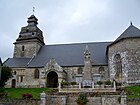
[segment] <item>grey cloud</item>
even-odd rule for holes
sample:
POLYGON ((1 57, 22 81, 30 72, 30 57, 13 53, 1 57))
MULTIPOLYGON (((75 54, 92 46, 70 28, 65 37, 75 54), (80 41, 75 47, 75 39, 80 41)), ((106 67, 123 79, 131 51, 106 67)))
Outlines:
POLYGON ((140 8, 140 1, 138 0, 39 0, 11 0, 13 1, 5 0, 1 0, 0 3, 0 12, 1 10, 0 18, 1 16, 0 25, 0 33, 1 37, 0 48, 1 49, 0 53, 0 57, 4 60, 8 58, 8 57, 12 57, 13 49, 13 44, 18 36, 21 27, 27 25, 27 19, 32 13, 32 7, 35 6, 35 14, 36 16, 39 20, 39 25, 38 25, 43 32, 45 38, 46 44, 69 43, 81 42, 96 41, 106 41, 115 40, 129 25, 131 20, 132 22, 133 20, 133 24, 139 28, 140 26, 140 16, 139 12, 140 8))

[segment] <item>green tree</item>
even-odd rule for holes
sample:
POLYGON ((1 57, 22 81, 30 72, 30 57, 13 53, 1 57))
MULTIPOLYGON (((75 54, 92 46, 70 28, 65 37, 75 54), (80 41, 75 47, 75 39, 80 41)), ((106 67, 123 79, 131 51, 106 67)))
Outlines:
POLYGON ((1 68, 1 75, 0 84, 0 88, 4 87, 6 82, 10 79, 9 78, 13 77, 12 76, 12 69, 8 67, 5 67, 5 66, 1 68))

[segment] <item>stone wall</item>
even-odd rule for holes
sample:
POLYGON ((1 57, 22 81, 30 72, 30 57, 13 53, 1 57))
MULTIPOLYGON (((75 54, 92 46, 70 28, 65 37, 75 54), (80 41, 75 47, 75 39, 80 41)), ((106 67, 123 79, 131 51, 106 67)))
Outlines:
MULTIPOLYGON (((87 104, 88 105, 121 105, 118 100, 118 97, 120 96, 116 95, 104 95, 106 96, 96 97, 87 97, 89 101, 87 104)), ((76 100, 78 97, 79 96, 67 96, 69 97, 63 96, 54 96, 56 97, 47 96, 46 99, 46 104, 49 105, 77 105, 76 100), (65 101, 66 98, 67 101, 65 101)), ((121 104, 124 105, 126 104, 121 104)))
MULTIPOLYGON (((14 76, 10 79, 9 80, 7 83, 6 87, 11 87, 12 78, 13 79, 17 80, 16 81, 16 87, 40 87, 40 84, 44 84, 45 86, 46 82, 46 75, 45 71, 46 72, 45 68, 12 68, 13 72, 17 71, 15 72, 17 73, 12 75, 14 76), (38 79, 35 79, 34 77, 34 73, 35 69, 38 69, 39 71, 39 75, 40 75, 38 79), (20 76, 23 76, 23 80, 21 83, 20 80, 20 76)), ((75 81, 78 82, 82 82, 82 74, 78 74, 78 68, 80 67, 64 67, 63 70, 65 70, 67 74, 63 75, 63 73, 61 73, 57 72, 59 78, 60 77, 62 77, 58 79, 61 80, 61 78, 66 78, 66 81, 71 82, 75 81)), ((100 79, 99 68, 102 67, 104 68, 104 76, 103 80, 109 80, 108 66, 107 68, 107 66, 93 66, 92 69, 92 75, 94 82, 101 80, 100 79), (98 74, 98 77, 95 76, 98 74)), ((82 66, 81 68, 83 68, 82 66)))
POLYGON ((40 105, 40 100, 34 99, 26 99, 28 100, 24 99, 14 99, 4 98, 0 98, 0 105, 40 105))
POLYGON ((128 98, 127 101, 127 105, 140 105, 140 98, 128 98))
MULTIPOLYGON (((82 82, 82 74, 78 74, 78 68, 80 67, 65 67, 63 68, 67 73, 67 81, 69 82, 74 81, 78 82, 82 82)), ((91 71, 93 79, 98 73, 99 76, 99 68, 102 67, 104 68, 104 79, 102 80, 109 80, 109 77, 108 66, 103 65, 99 66, 95 65, 96 66, 92 66, 92 71, 91 71)), ((81 67, 82 69, 84 68, 82 67, 81 67)), ((96 82, 95 80, 94 82, 96 82)))
POLYGON ((92 93, 88 92, 84 93, 85 92, 81 93, 63 93, 55 95, 52 94, 48 95, 47 96, 44 92, 42 93, 41 94, 41 102, 42 104, 40 105, 77 105, 76 99, 77 100, 79 95, 81 94, 85 94, 87 96, 88 100, 88 101, 87 105, 127 105, 126 102, 126 97, 127 99, 126 95, 116 95, 119 93, 110 93, 112 94, 104 93, 100 94, 96 93, 92 93))
MULTIPOLYGON (((23 87, 27 88, 36 87, 40 87, 41 77, 41 76, 37 79, 34 78, 34 72, 35 68, 28 68, 30 69, 24 68, 12 68, 13 72, 16 71, 16 75, 13 74, 13 77, 8 80, 5 87, 6 87, 10 88, 12 84, 12 79, 15 79, 16 81, 16 87, 19 88, 17 87, 21 87, 25 88, 23 87), (23 81, 21 83, 20 77, 21 79, 21 75, 23 77, 23 81)), ((37 68, 40 70, 41 72, 41 68, 37 68)))
POLYGON ((20 43, 15 44, 13 57, 20 58, 18 57, 32 58, 34 54, 35 55, 36 55, 42 45, 40 43, 36 42, 26 42, 19 44, 20 43), (22 51, 22 46, 24 46, 24 51, 22 51))
POLYGON ((68 96, 57 96, 53 95, 53 96, 48 95, 46 98, 46 105, 66 105, 67 97, 68 96))
POLYGON ((122 73, 123 71, 122 75, 123 79, 122 77, 122 82, 132 83, 136 82, 134 83, 140 82, 140 76, 139 78, 140 73, 140 69, 139 71, 140 65, 140 39, 138 38, 134 38, 132 39, 125 39, 118 42, 110 46, 109 45, 108 54, 108 61, 109 65, 110 77, 111 80, 114 79, 116 73, 115 66, 114 57, 116 54, 120 54, 122 63, 122 73))

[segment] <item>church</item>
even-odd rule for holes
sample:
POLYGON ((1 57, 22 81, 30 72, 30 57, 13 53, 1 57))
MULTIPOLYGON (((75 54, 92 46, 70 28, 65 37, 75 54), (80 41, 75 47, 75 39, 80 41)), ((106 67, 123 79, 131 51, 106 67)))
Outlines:
POLYGON ((35 15, 31 15, 27 20, 28 26, 22 27, 18 37, 14 43, 14 48, 13 57, 6 60, 3 65, 10 67, 13 71, 13 77, 8 80, 5 87, 11 87, 15 88, 22 87, 49 87, 58 88, 58 83, 65 82, 72 82, 81 83, 83 87, 89 87, 90 89, 92 82, 96 83, 98 81, 105 81, 109 80, 111 81, 115 81, 123 85, 127 85, 140 84, 140 30, 131 23, 129 27, 115 40, 111 42, 97 42, 83 43, 63 44, 49 45, 45 45, 44 40, 43 32, 38 28, 37 23, 38 25, 38 20, 35 15))

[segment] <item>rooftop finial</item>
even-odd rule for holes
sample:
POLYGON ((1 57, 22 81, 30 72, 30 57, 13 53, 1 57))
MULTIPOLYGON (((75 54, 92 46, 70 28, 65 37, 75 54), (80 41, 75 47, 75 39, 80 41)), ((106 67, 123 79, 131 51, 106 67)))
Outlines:
POLYGON ((130 25, 133 25, 131 20, 130 25))
POLYGON ((35 7, 33 7, 33 14, 34 16, 35 8, 35 7))

